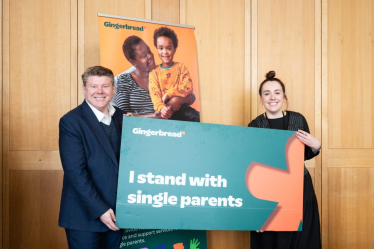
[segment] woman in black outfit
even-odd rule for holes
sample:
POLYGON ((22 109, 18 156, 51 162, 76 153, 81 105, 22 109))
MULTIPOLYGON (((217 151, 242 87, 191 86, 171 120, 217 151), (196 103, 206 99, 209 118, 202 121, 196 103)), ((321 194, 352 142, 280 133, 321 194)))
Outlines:
MULTIPOLYGON (((291 130, 297 131, 296 135, 299 140, 305 144, 304 160, 308 160, 318 155, 320 150, 321 144, 316 138, 309 134, 309 128, 305 118, 300 113, 289 111, 283 111, 282 107, 285 102, 287 103, 287 97, 285 91, 285 87, 282 81, 275 77, 275 72, 271 71, 267 73, 266 78, 260 85, 259 90, 261 101, 267 111, 260 115, 249 123, 247 127, 254 127, 274 129, 291 130)), ((303 231, 288 232, 256 231, 251 232, 251 249, 304 249, 317 249, 321 248, 320 228, 318 206, 310 174, 304 165, 304 184, 303 207, 303 231)))

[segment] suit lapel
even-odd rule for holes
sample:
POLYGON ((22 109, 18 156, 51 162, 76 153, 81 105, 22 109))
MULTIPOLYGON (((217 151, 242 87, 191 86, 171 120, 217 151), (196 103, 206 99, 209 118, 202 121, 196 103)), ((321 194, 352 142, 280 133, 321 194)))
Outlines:
POLYGON ((95 115, 91 109, 86 102, 87 101, 83 101, 82 105, 81 105, 83 110, 82 115, 94 133, 97 137, 112 160, 118 169, 119 165, 114 152, 111 144, 108 137, 103 129, 100 124, 100 123, 95 115))
POLYGON ((113 117, 116 122, 119 133, 122 134, 122 130, 123 116, 123 111, 120 109, 116 107, 115 106, 116 111, 113 116, 113 117))

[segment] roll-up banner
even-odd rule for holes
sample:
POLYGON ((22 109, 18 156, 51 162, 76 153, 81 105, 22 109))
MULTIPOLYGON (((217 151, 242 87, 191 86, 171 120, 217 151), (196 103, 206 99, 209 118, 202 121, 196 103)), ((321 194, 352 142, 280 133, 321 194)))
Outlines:
MULTIPOLYGON (((102 14, 98 14, 101 65, 111 69, 115 75, 116 93, 111 103, 117 106, 127 113, 135 116, 151 118, 161 118, 162 109, 167 108, 166 113, 172 115, 165 118, 175 120, 200 122, 199 91, 196 45, 193 26, 157 22, 146 20, 102 14)), ((119 248, 158 248, 168 248, 181 249, 185 247, 192 249, 207 249, 206 231, 165 229, 141 229, 149 226, 136 226, 137 230, 131 225, 121 224, 121 228, 126 228, 119 248)))

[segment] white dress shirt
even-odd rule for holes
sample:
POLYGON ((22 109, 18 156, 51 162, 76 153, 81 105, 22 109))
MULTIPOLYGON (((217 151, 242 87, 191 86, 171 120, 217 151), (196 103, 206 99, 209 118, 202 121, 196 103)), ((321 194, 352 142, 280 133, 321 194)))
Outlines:
POLYGON ((110 125, 111 123, 111 118, 115 112, 117 110, 109 103, 108 109, 109 113, 109 116, 106 115, 97 109, 93 106, 86 100, 85 100, 86 102, 92 110, 97 118, 99 122, 101 122, 107 125, 110 125))

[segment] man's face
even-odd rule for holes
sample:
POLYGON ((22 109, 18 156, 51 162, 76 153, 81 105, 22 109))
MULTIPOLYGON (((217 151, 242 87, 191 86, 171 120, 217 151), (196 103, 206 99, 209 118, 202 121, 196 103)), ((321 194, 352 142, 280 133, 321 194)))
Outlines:
POLYGON ((111 82, 109 76, 89 76, 87 80, 86 86, 83 85, 83 93, 87 101, 93 106, 100 111, 107 115, 108 115, 108 107, 111 100, 114 95, 115 91, 115 86, 111 82))

